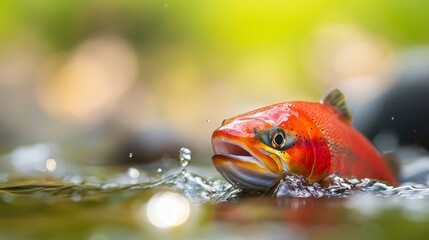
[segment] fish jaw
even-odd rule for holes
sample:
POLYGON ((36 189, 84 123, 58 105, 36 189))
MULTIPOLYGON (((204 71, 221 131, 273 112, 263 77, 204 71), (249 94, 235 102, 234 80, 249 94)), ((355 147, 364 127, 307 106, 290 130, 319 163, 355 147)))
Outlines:
MULTIPOLYGON (((248 189, 259 190, 265 190, 273 186, 280 175, 279 173, 272 172, 264 163, 261 159, 262 152, 259 152, 255 149, 251 149, 238 141, 233 141, 226 138, 219 137, 217 138, 213 138, 212 143, 215 154, 212 158, 215 167, 222 176, 232 184, 248 189)), ((265 159, 269 157, 264 155, 265 159)))

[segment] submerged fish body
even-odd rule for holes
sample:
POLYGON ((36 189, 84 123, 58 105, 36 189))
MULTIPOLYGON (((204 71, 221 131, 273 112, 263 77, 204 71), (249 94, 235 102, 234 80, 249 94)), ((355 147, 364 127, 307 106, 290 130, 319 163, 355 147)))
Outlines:
POLYGON ((350 125, 350 115, 346 107, 343 94, 338 90, 334 90, 327 95, 319 102, 307 102, 299 101, 279 103, 258 109, 224 120, 221 127, 214 131, 212 138, 212 145, 215 154, 212 159, 217 170, 231 183, 247 189, 266 190, 273 186, 285 173, 301 175, 312 182, 320 182, 326 179, 330 174, 337 174, 344 177, 373 178, 393 184, 397 183, 393 174, 386 163, 369 141, 350 125))

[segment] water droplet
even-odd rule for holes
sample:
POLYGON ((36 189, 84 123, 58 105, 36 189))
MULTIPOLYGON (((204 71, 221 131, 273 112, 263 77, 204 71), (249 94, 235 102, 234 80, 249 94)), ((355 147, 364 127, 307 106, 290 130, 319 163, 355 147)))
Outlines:
POLYGON ((206 120, 208 124, 209 123, 212 121, 209 119, 206 120))
POLYGON ((162 171, 161 167, 160 169, 159 167, 157 170, 158 173, 161 173, 162 171))
POLYGON ((129 157, 132 158, 133 154, 134 153, 129 153, 129 157))
POLYGON ((392 122, 395 118, 393 117, 391 117, 392 122))
POLYGON ((187 148, 183 147, 179 150, 179 157, 181 164, 182 167, 184 168, 188 165, 190 160, 191 160, 191 150, 187 148))

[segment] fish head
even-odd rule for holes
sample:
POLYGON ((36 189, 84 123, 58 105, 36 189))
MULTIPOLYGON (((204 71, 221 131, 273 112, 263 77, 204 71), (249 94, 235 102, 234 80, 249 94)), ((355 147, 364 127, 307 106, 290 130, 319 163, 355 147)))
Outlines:
POLYGON ((310 180, 317 181, 320 177, 314 173, 315 161, 315 147, 312 141, 313 137, 323 140, 321 134, 312 136, 308 129, 313 129, 313 123, 294 110, 290 104, 284 103, 273 105, 246 113, 224 120, 221 127, 214 131, 212 138, 212 145, 214 152, 212 159, 215 167, 222 176, 232 184, 246 189, 259 190, 266 190, 275 185, 284 174, 297 174, 305 176, 310 180))

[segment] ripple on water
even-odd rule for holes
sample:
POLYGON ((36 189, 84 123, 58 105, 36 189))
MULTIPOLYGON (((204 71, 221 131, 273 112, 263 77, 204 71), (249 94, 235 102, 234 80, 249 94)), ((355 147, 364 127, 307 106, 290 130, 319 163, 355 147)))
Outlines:
POLYGON ((366 178, 362 179, 352 178, 342 178, 333 174, 327 184, 323 185, 309 182, 303 177, 294 175, 287 175, 279 182, 277 186, 267 193, 256 192, 249 192, 233 186, 223 179, 205 177, 194 173, 188 172, 183 173, 180 169, 173 173, 156 181, 150 182, 139 177, 146 174, 143 169, 129 168, 124 175, 131 179, 140 181, 117 182, 123 178, 115 178, 111 181, 107 181, 103 184, 89 184, 92 177, 86 177, 75 175, 70 177, 62 184, 36 184, 17 183, 3 184, 0 189, 4 196, 8 194, 20 195, 33 194, 38 192, 42 192, 53 195, 69 194, 72 200, 76 200, 76 195, 72 195, 75 191, 84 193, 85 196, 94 193, 100 193, 113 190, 124 191, 128 189, 153 190, 160 190, 168 188, 181 193, 189 199, 193 201, 204 203, 233 202, 244 196, 268 196, 280 198, 286 197, 307 198, 346 198, 353 195, 366 194, 379 197, 390 198, 396 197, 408 199, 429 199, 429 187, 423 184, 413 185, 409 183, 396 187, 391 186, 379 181, 366 178))
MULTIPOLYGON (((118 176, 102 180, 94 176, 66 175, 62 183, 42 185, 41 184, 9 183, 0 186, 0 191, 4 194, 31 194, 38 192, 55 195, 61 194, 69 196, 73 200, 77 199, 75 192, 82 193, 82 197, 86 196, 91 193, 109 192, 114 190, 125 191, 129 189, 152 190, 158 190, 169 188, 181 193, 192 201, 207 203, 214 203, 236 201, 244 196, 253 195, 268 196, 280 198, 286 197, 307 198, 344 198, 362 193, 388 198, 397 197, 409 199, 429 199, 429 186, 421 184, 413 184, 407 183, 400 186, 394 187, 373 179, 342 178, 336 175, 330 176, 327 184, 311 183, 303 177, 294 175, 285 175, 274 188, 265 193, 248 192, 233 186, 223 179, 213 179, 189 172, 185 169, 191 161, 191 150, 182 146, 179 152, 180 167, 172 171, 165 171, 160 167, 156 171, 157 178, 150 178, 151 173, 143 168, 130 167, 118 176)), ((194 168, 198 172, 199 168, 194 168)))

